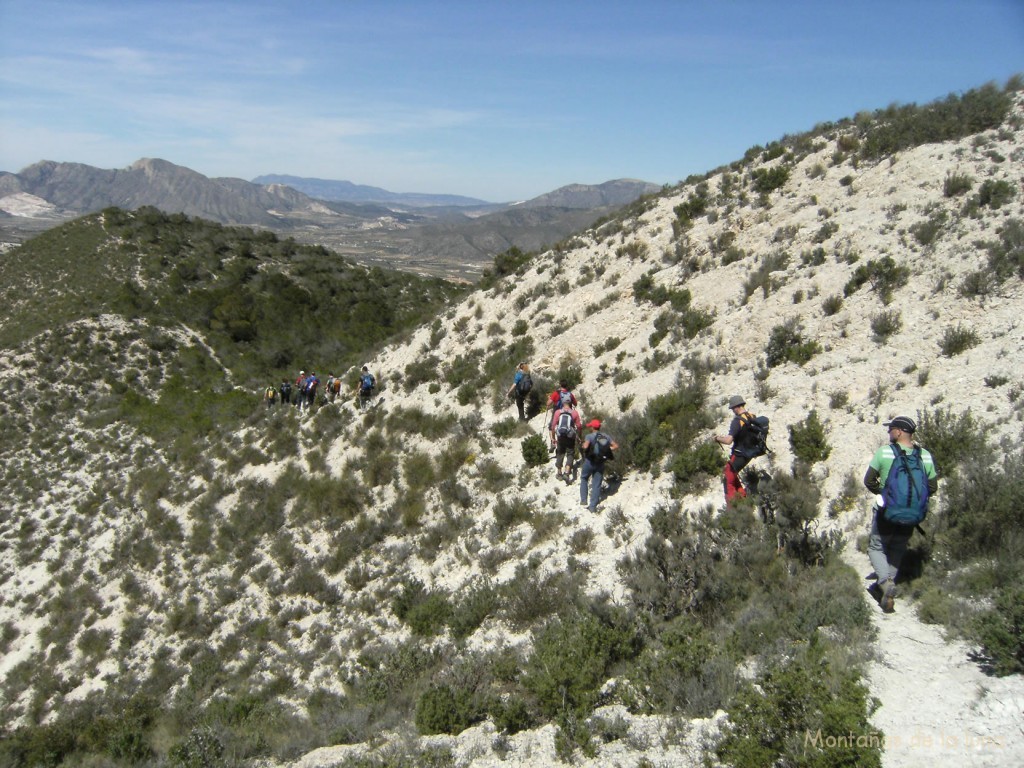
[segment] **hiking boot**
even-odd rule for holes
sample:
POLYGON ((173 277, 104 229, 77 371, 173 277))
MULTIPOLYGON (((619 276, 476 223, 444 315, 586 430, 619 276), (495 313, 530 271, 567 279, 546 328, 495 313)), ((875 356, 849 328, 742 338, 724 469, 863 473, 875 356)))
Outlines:
POLYGON ((876 602, 880 605, 883 595, 883 591, 876 581, 870 585, 867 589, 868 592, 876 602))
POLYGON ((896 595, 896 587, 893 580, 889 579, 879 585, 882 590, 882 598, 880 604, 883 612, 888 613, 894 612, 894 603, 896 595))

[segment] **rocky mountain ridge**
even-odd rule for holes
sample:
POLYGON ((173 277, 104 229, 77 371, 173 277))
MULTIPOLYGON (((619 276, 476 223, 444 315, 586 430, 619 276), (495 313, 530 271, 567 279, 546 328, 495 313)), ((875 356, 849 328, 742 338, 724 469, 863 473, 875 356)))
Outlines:
POLYGON ((445 195, 402 195, 343 182, 285 176, 262 176, 252 182, 229 178, 208 178, 190 169, 159 159, 141 159, 124 169, 105 170, 77 163, 39 162, 17 173, 0 173, 0 236, 13 242, 80 215, 115 206, 130 210, 149 205, 165 212, 196 216, 223 224, 261 227, 306 243, 325 245, 366 263, 440 275, 474 278, 497 253, 513 247, 531 251, 557 242, 606 214, 660 188, 650 183, 621 179, 598 185, 573 185, 519 204, 496 204, 445 195), (27 206, 26 194, 38 202, 27 206))

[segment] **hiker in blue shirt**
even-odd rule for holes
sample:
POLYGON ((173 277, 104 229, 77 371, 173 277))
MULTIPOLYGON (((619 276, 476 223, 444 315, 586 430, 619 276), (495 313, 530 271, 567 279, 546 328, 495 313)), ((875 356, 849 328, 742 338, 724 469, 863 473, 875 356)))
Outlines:
POLYGON ((368 410, 376 384, 375 377, 368 371, 368 366, 364 365, 362 367, 357 390, 358 401, 361 410, 368 410))
POLYGON ((863 481, 866 488, 876 495, 868 544, 868 555, 877 580, 872 589, 884 612, 893 613, 896 594, 895 581, 910 539, 918 522, 925 515, 928 498, 937 491, 938 481, 933 458, 929 452, 913 442, 916 423, 907 416, 899 416, 884 424, 889 434, 889 443, 879 448, 872 457, 863 481), (907 475, 923 474, 919 485, 927 485, 927 493, 923 487, 918 491, 923 497, 919 504, 919 519, 911 516, 908 522, 895 522, 890 518, 896 516, 893 510, 900 502, 887 497, 892 495, 890 477, 899 474, 903 467, 907 467, 907 475))
POLYGON ((513 383, 506 396, 510 399, 515 399, 518 411, 518 416, 520 421, 526 421, 525 408, 524 404, 526 398, 532 387, 533 382, 530 373, 529 365, 524 362, 520 362, 517 367, 513 383))
POLYGON ((581 473, 580 495, 582 507, 587 505, 591 513, 596 513, 601 493, 605 461, 615 458, 612 452, 620 447, 611 437, 600 432, 601 420, 594 419, 587 423, 587 427, 596 431, 585 438, 582 448, 583 461, 581 473))

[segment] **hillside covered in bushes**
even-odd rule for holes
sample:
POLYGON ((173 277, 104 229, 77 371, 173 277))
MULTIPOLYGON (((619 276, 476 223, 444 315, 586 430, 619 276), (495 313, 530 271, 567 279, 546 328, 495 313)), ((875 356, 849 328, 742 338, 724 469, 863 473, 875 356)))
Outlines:
MULTIPOLYGON (((898 745, 917 715, 876 678, 890 651, 876 642, 890 621, 941 623, 991 695, 957 711, 958 725, 992 739, 968 756, 1004 766, 1024 760, 1013 734, 1024 689, 1024 555, 1019 493, 1024 293, 1024 105, 1017 79, 923 106, 891 107, 754 147, 740 160, 652 196, 543 253, 504 253, 475 290, 352 266, 325 251, 149 211, 108 211, 41 236, 0 260, 5 316, 0 327, 3 484, 11 491, 0 521, 2 758, 8 764, 389 766, 548 765, 876 765, 964 765, 964 753, 898 745), (871 501, 860 480, 886 419, 911 414, 940 469, 940 493, 914 546, 896 615, 883 617, 865 591, 863 544, 871 501), (587 421, 598 417, 620 445, 596 516, 580 505, 578 487, 554 479, 540 401, 561 377, 571 382, 587 421), (378 407, 361 413, 345 398, 307 414, 259 402, 258 387, 312 365, 347 373, 365 361, 381 383, 378 407), (726 455, 710 438, 728 425, 727 401, 737 392, 772 421, 771 450, 746 478, 759 494, 726 509, 719 477, 726 455), (519 360, 533 366, 532 418, 520 423, 506 393, 519 360)), ((977 691, 945 691, 953 708, 977 691)))

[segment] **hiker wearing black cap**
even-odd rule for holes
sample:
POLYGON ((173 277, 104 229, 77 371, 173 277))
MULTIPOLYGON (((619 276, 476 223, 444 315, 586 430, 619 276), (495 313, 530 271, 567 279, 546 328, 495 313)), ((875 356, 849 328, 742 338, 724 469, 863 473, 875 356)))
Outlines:
POLYGON ((929 452, 914 442, 915 422, 907 416, 899 416, 883 424, 888 430, 889 442, 874 453, 864 478, 864 486, 876 496, 868 544, 868 555, 876 577, 876 583, 872 588, 884 612, 893 612, 896 593, 895 582, 901 562, 916 526, 925 516, 929 499, 937 490, 938 482, 933 457, 929 452))
POLYGON ((745 400, 742 396, 736 395, 730 398, 728 407, 734 415, 727 434, 714 436, 715 441, 722 445, 732 446, 732 451, 724 469, 724 476, 723 481, 726 501, 727 505, 732 503, 737 495, 744 499, 747 495, 746 490, 740 479, 739 474, 751 459, 737 450, 739 446, 737 440, 744 426, 745 400))

